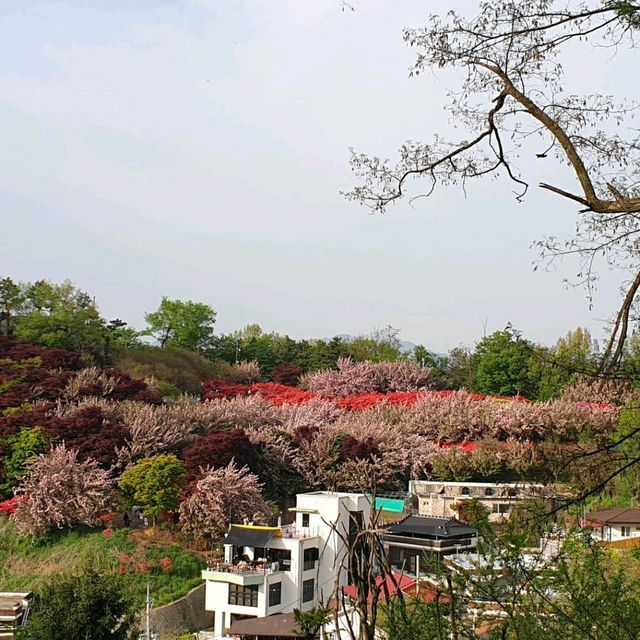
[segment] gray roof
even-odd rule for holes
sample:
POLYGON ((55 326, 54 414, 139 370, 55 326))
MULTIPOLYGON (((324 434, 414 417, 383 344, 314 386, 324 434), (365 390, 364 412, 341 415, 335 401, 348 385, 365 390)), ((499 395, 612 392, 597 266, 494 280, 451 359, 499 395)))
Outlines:
POLYGON ((395 523, 388 527, 387 531, 395 535, 401 535, 414 537, 445 538, 450 538, 475 536, 477 533, 476 529, 453 518, 443 518, 413 515, 409 515, 402 521, 395 523))

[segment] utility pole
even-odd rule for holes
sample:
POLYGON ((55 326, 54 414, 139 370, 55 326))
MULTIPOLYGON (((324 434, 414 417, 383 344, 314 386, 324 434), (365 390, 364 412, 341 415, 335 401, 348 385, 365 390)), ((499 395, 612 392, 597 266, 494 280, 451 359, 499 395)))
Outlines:
POLYGON ((145 640, 151 640, 150 623, 151 606, 152 602, 150 594, 150 584, 151 583, 147 582, 147 586, 146 609, 146 627, 145 640))

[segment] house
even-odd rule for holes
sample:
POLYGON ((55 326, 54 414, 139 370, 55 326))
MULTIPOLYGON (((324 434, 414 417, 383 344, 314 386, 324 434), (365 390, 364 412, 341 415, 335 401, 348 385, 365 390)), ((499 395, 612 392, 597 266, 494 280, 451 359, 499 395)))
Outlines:
POLYGON ((548 492, 545 485, 533 483, 456 482, 449 482, 413 480, 409 482, 409 492, 418 498, 418 513, 425 516, 444 517, 457 517, 461 501, 474 499, 488 509, 490 522, 502 521, 508 518, 515 504, 523 499, 543 496, 548 499, 548 492))
POLYGON ((0 592, 0 639, 3 640, 13 638, 15 629, 25 625, 28 617, 29 609, 33 594, 29 592, 0 592))
POLYGON ((434 555, 439 557, 475 549, 477 543, 478 535, 475 528, 450 517, 433 517, 418 515, 408 515, 401 520, 388 526, 383 535, 383 541, 389 562, 393 566, 402 571, 414 575, 418 575, 420 571, 420 558, 427 554, 434 555))
POLYGON ((201 572, 206 584, 205 608, 213 613, 214 638, 226 637, 230 633, 243 637, 285 637, 290 628, 291 616, 275 618, 275 615, 291 614, 295 608, 305 611, 329 601, 337 587, 348 584, 348 570, 340 566, 345 554, 345 545, 336 531, 348 538, 354 537, 361 526, 369 520, 371 504, 367 495, 319 491, 297 495, 294 520, 292 524, 281 527, 269 527, 233 524, 224 540, 224 561, 201 572), (273 630, 278 632, 268 635, 269 629, 273 630), (262 620, 267 616, 272 620, 262 620))
POLYGON ((582 526, 591 528, 594 536, 599 540, 608 542, 627 539, 629 538, 640 537, 640 509, 636 508, 630 508, 628 509, 620 508, 587 513, 582 526))

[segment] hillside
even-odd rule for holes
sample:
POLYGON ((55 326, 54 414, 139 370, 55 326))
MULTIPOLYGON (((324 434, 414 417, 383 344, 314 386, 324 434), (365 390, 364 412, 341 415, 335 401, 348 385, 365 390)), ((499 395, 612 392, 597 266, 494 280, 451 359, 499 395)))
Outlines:
POLYGON ((101 573, 121 574, 129 590, 131 599, 143 606, 147 580, 152 586, 155 606, 170 602, 183 595, 201 582, 200 572, 203 567, 203 561, 179 545, 146 537, 143 532, 125 529, 115 530, 109 536, 100 530, 83 528, 51 534, 46 540, 33 542, 28 538, 17 537, 14 525, 5 517, 0 517, 0 591, 38 591, 51 575, 64 572, 80 573, 86 568, 91 568, 101 573))

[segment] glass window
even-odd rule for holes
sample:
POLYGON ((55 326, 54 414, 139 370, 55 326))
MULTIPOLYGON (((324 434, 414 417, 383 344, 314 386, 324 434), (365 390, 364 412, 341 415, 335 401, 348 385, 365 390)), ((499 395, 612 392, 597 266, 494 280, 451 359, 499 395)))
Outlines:
POLYGON ((291 567, 291 554, 290 550, 269 549, 271 562, 278 562, 278 570, 283 571, 290 571, 291 567))
POLYGON ((494 492, 492 488, 488 487, 489 488, 485 488, 485 496, 493 496, 494 492))
POLYGON ((281 582, 277 582, 269 585, 269 605, 270 607, 282 604, 281 603, 281 582))
POLYGON ((314 579, 312 579, 303 581, 302 602, 308 602, 313 600, 314 596, 314 579))
POLYGON ((461 495, 468 496, 470 493, 470 491, 468 487, 462 487, 461 490, 461 495))
POLYGON ((308 513, 303 513, 302 516, 302 527, 309 527, 309 524, 310 518, 308 513))
POLYGON ((242 585, 229 584, 229 598, 228 603, 234 605, 254 607, 258 607, 258 585, 240 586, 242 585))
POLYGON ((621 534, 623 537, 627 537, 631 535, 631 528, 628 526, 622 526, 621 529, 621 534))
POLYGON ((494 503, 492 506, 492 512, 495 514, 508 514, 510 511, 510 504, 506 503, 494 503))
POLYGON ((315 568, 315 564, 319 557, 319 550, 315 547, 304 549, 303 570, 309 570, 315 568))

